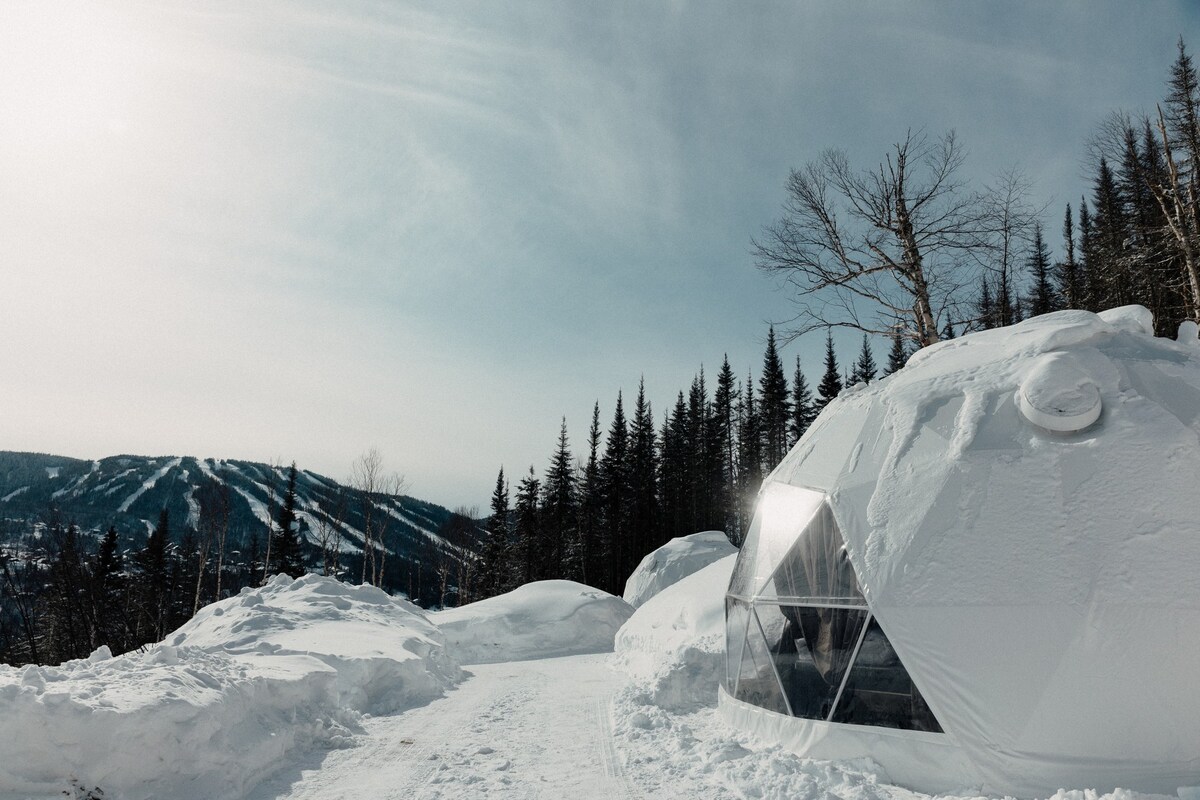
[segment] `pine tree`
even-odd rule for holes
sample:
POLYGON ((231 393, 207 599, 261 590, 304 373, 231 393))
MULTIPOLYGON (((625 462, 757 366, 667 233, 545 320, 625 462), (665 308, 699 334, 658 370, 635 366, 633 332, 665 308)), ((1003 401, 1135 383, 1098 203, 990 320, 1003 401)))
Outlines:
POLYGON ((688 517, 688 482, 689 464, 687 434, 687 406, 682 392, 679 392, 673 410, 665 417, 660 440, 661 444, 659 468, 659 507, 662 535, 666 539, 686 534, 690 521, 688 517))
POLYGON ((788 425, 791 415, 787 378, 777 351, 774 331, 772 326, 768 334, 767 344, 763 360, 763 370, 760 378, 759 407, 763 440, 763 456, 767 470, 772 468, 782 460, 788 449, 788 425))
POLYGON ((1092 226, 1090 210, 1085 198, 1081 197, 1079 209, 1079 251, 1082 266, 1081 273, 1085 278, 1082 291, 1084 309, 1095 312, 1101 310, 1098 292, 1099 288, 1097 276, 1092 274, 1100 270, 1100 261, 1095 252, 1095 237, 1092 226))
MULTIPOLYGON (((739 409, 738 448, 739 507, 740 519, 739 530, 743 541, 753 516, 758 494, 763 478, 763 468, 760 419, 755 401, 754 384, 752 375, 748 375, 739 409)), ((741 541, 734 543, 740 545, 741 541)))
POLYGON ((1182 178, 1184 182, 1197 181, 1197 168, 1200 163, 1200 84, 1194 64, 1181 36, 1177 43, 1178 55, 1171 68, 1166 101, 1166 122, 1172 140, 1178 144, 1183 156, 1180 160, 1184 168, 1182 178))
POLYGON ((1122 196, 1117 181, 1106 160, 1102 156, 1094 186, 1092 228, 1092 249, 1089 254, 1088 273, 1092 283, 1090 290, 1093 300, 1101 309, 1127 304, 1131 298, 1128 260, 1124 249, 1130 233, 1122 196))
POLYGON ((883 376, 886 377, 894 373, 903 368, 907 361, 909 355, 902 335, 898 327, 897 327, 890 336, 892 343, 891 347, 889 351, 888 360, 883 376))
POLYGON ((55 664, 68 660, 86 657, 97 644, 94 615, 86 603, 88 581, 76 525, 70 524, 65 529, 58 525, 52 526, 49 533, 51 545, 47 583, 43 591, 45 605, 44 636, 40 649, 55 664))
POLYGON ((170 523, 168 509, 162 508, 156 527, 151 533, 144 548, 135 555, 134 593, 137 610, 137 622, 135 626, 135 645, 160 641, 166 632, 167 616, 168 568, 167 549, 170 537, 170 523))
POLYGON ((1040 223, 1036 223, 1032 248, 1026 263, 1032 282, 1031 291, 1027 301, 1030 315, 1036 316, 1057 310, 1057 302, 1051 282, 1051 268, 1050 255, 1043 239, 1040 223))
POLYGON ((801 438, 811 425, 818 412, 812 393, 802 372, 800 359, 797 355, 794 376, 792 394, 793 399, 790 431, 792 445, 801 438))
POLYGON ((1083 296, 1086 282, 1082 274, 1081 265, 1077 262, 1073 221, 1071 205, 1066 205, 1062 232, 1064 241, 1065 259, 1056 265, 1055 276, 1058 296, 1062 307, 1076 309, 1084 307, 1083 296))
POLYGON ((583 474, 578 522, 583 576, 583 582, 600 588, 601 577, 604 573, 600 541, 604 506, 598 454, 600 438, 599 405, 597 400, 594 406, 588 441, 589 455, 583 474))
POLYGON ((569 448, 565 416, 561 423, 559 439, 542 487, 542 519, 541 534, 536 561, 536 574, 539 579, 564 578, 564 555, 570 549, 574 549, 576 535, 577 505, 575 478, 572 458, 569 448))
POLYGON ((276 529, 273 533, 272 552, 273 566, 276 572, 283 573, 295 578, 304 575, 307 571, 297 528, 296 503, 296 491, 297 469, 294 461, 290 467, 283 502, 278 513, 276 529))
POLYGON ((645 399, 644 381, 640 381, 634 416, 630 430, 629 471, 629 527, 628 546, 623 553, 621 573, 626 576, 632 573, 642 556, 664 543, 659 535, 658 507, 659 497, 657 477, 658 469, 658 444, 651 404, 645 399))
POLYGON ((725 355, 719 375, 713 403, 712 428, 714 439, 714 449, 719 459, 719 482, 714 488, 714 503, 721 528, 733 542, 737 540, 737 515, 734 500, 736 495, 737 465, 735 445, 735 408, 739 397, 734 374, 725 355))
POLYGON ((509 487, 505 480, 503 466, 499 471, 495 488, 491 498, 490 515, 486 524, 486 537, 481 558, 480 576, 477 585, 477 599, 482 599, 506 592, 511 589, 509 487))
POLYGON ((623 409, 623 397, 619 392, 613 420, 607 437, 607 445, 600 464, 600 470, 604 504, 604 526, 601 540, 602 558, 604 565, 603 585, 599 587, 612 593, 620 593, 626 576, 621 574, 622 554, 627 546, 629 531, 629 456, 628 429, 623 409))
POLYGON ((96 614, 97 644, 107 644, 115 655, 125 652, 130 646, 123 599, 125 587, 122 572, 123 567, 121 554, 118 549, 118 536, 115 527, 110 526, 100 543, 92 569, 92 605, 96 614))
POLYGON ((864 334, 860 353, 851 374, 851 383, 868 383, 876 378, 878 370, 870 344, 868 335, 864 334))
POLYGON ((843 385, 833 347, 831 334, 827 333, 827 337, 825 361, 825 371, 821 382, 818 387, 817 405, 818 409, 822 409, 842 391, 843 385))
POLYGON ((541 539, 541 517, 539 503, 541 487, 531 464, 528 474, 519 483, 514 506, 514 531, 515 537, 513 566, 515 570, 514 583, 520 585, 534 581, 539 570, 537 560, 539 556, 538 545, 541 539))

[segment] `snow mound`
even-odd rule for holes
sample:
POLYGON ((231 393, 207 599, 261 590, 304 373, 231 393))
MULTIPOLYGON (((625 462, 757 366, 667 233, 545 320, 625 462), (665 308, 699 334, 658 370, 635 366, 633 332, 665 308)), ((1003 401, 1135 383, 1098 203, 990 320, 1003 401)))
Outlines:
POLYGON ((674 539, 645 556, 626 582, 624 599, 636 609, 662 590, 714 562, 737 552, 724 533, 719 531, 707 531, 674 539))
POLYGON ((511 592, 456 608, 433 613, 431 617, 445 635, 448 646, 463 664, 503 662, 612 651, 615 634, 631 615, 633 609, 622 599, 585 585, 563 579, 525 584, 511 592))
POLYGON ((186 800, 241 796, 287 761, 288 753, 313 747, 337 747, 352 742, 360 712, 428 701, 458 680, 462 672, 446 653, 438 632, 416 608, 369 587, 346 586, 332 579, 310 576, 294 581, 280 575, 267 586, 211 605, 163 643, 113 659, 103 647, 88 658, 53 667, 0 668, 0 716, 7 730, 21 735, 0 736, 0 795, 57 795, 71 787, 100 787, 107 796, 135 800, 158 796, 186 800))
POLYGON ((724 597, 736 559, 736 553, 714 562, 661 591, 639 608, 617 634, 615 641, 615 663, 627 674, 631 683, 647 702, 674 712, 684 712, 716 705, 717 693, 724 669, 725 635, 724 597))
POLYGON ((380 715, 434 699, 461 678, 461 669, 447 652, 443 636, 418 605, 392 597, 374 586, 346 584, 331 578, 308 575, 293 581, 279 574, 265 588, 207 606, 166 640, 168 644, 236 654, 309 655, 335 669, 339 705, 380 715))

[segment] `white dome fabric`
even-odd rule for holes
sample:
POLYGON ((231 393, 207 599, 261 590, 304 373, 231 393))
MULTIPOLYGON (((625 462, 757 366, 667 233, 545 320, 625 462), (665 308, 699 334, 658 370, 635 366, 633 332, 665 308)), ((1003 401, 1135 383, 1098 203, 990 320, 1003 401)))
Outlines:
MULTIPOLYGON (((877 750, 867 744, 880 738, 957 747, 963 758, 940 775, 930 772, 924 786, 975 785, 990 791, 1028 797, 1070 787, 1168 792, 1200 782, 1200 423, 1200 347, 1150 336, 1148 311, 1134 306, 1100 315, 1068 310, 927 347, 894 376, 840 395, 765 482, 757 540, 747 542, 733 576, 744 600, 729 599, 731 672, 744 656, 735 629, 744 623, 748 572, 758 577, 754 597, 765 598, 767 580, 816 510, 770 510, 784 485, 810 491, 787 502, 812 505, 824 495, 867 605, 944 732, 895 731, 796 719, 788 739, 818 757, 830 757, 812 744, 835 737, 842 757, 854 730, 863 732, 863 752, 889 769, 888 752, 905 752, 905 745, 877 750), (1092 390, 1099 394, 1098 417, 1079 431, 1032 422, 1020 409, 1022 387, 1034 386, 1043 413, 1089 414, 1092 390)), ((737 716, 738 702, 724 696, 722 708, 737 716)), ((766 725, 783 728, 777 715, 759 715, 766 725)), ((764 620, 761 634, 770 641, 771 625, 764 620)))

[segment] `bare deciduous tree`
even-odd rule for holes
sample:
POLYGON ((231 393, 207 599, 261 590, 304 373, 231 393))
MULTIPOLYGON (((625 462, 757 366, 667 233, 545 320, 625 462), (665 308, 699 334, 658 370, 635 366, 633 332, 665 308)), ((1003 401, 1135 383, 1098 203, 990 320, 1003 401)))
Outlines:
POLYGON ((356 460, 352 466, 349 485, 360 493, 361 512, 363 517, 363 560, 361 582, 378 586, 382 579, 388 550, 386 542, 390 514, 377 503, 377 495, 383 495, 385 503, 403 491, 408 483, 400 473, 384 474, 382 457, 377 448, 372 447, 356 460))
POLYGON ((869 333, 893 335, 897 331, 922 346, 938 341, 942 319, 976 281, 964 279, 961 272, 969 253, 985 245, 989 229, 987 210, 979 195, 967 191, 958 175, 964 156, 952 132, 934 140, 911 130, 876 169, 855 171, 844 152, 832 149, 789 176, 783 217, 752 242, 759 268, 780 278, 783 285, 795 290, 798 312, 784 336, 789 339, 816 328, 848 327, 869 333))

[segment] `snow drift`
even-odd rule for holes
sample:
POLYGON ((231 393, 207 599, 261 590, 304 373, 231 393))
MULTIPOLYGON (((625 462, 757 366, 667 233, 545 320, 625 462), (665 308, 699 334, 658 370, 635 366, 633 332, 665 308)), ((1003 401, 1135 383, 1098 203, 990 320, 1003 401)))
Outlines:
POLYGON ((719 531, 707 531, 673 539, 644 557, 626 583, 623 598, 636 609, 662 590, 714 562, 737 552, 724 533, 719 531))
POLYGON ((88 658, 53 667, 0 668, 0 718, 9 734, 0 738, 0 791, 27 794, 58 794, 71 780, 129 800, 165 796, 181 800, 239 796, 283 763, 286 754, 299 748, 337 746, 350 740, 359 712, 391 710, 432 700, 460 679, 461 670, 447 654, 439 632, 417 608, 371 587, 349 586, 328 578, 309 576, 293 581, 280 575, 266 586, 211 605, 160 645, 112 659, 104 647, 88 658))
POLYGON ((511 592, 456 608, 433 613, 430 617, 441 629, 451 650, 462 664, 489 663, 612 651, 615 633, 632 614, 632 608, 622 599, 585 585, 563 579, 526 584, 511 592))
POLYGON ((618 632, 615 642, 615 662, 629 677, 635 689, 654 705, 676 712, 687 712, 703 706, 716 706, 718 688, 724 669, 725 630, 724 595, 736 558, 736 552, 714 562, 661 591, 641 606, 618 632))

